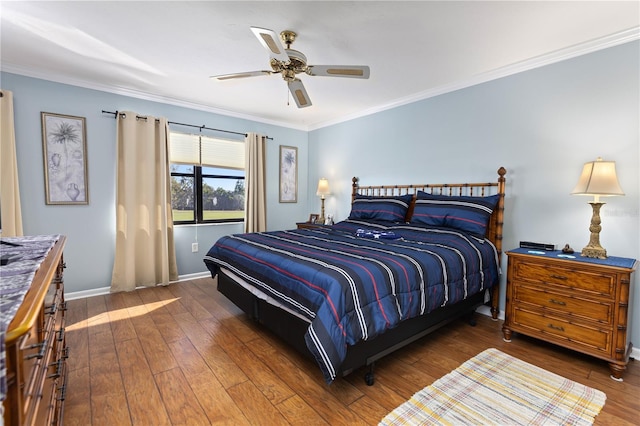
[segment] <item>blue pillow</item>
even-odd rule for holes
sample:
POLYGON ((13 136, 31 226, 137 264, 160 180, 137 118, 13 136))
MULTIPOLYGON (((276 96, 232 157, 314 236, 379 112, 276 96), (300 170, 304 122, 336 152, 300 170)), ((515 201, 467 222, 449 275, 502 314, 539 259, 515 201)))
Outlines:
POLYGON ((408 194, 399 196, 370 196, 356 195, 352 207, 349 219, 374 220, 396 222, 404 222, 410 203, 414 195, 408 194))
POLYGON ((456 196, 434 195, 422 191, 418 191, 413 214, 409 223, 452 228, 469 233, 479 237, 485 236, 490 217, 499 199, 499 194, 486 197, 456 196))

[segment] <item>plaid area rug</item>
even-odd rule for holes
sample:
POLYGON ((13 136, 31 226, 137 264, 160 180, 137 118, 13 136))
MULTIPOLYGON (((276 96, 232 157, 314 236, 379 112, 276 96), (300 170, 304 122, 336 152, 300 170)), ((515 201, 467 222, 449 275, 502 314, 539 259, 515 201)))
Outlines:
POLYGON ((606 395, 602 392, 567 379, 525 362, 492 348, 481 353, 419 392, 382 419, 380 425, 584 425, 590 425, 605 403, 606 395))

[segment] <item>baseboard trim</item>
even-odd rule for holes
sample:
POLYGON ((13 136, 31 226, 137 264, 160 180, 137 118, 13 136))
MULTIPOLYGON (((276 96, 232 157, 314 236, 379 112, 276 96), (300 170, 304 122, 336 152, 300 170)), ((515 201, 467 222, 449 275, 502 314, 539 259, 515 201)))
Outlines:
MULTIPOLYGON (((94 289, 65 293, 65 300, 72 300, 103 295, 111 293, 109 286, 94 289)), ((183 275, 179 275, 177 282, 186 281, 190 280, 210 277, 210 273, 206 271, 201 272, 183 275)), ((142 286, 140 286, 135 289, 145 288, 142 286)))

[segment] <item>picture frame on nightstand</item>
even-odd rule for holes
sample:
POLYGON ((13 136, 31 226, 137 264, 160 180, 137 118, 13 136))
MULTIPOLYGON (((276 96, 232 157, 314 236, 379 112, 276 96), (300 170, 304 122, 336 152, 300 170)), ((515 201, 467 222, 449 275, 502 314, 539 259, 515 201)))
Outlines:
POLYGON ((310 214, 309 221, 309 223, 313 224, 317 224, 319 218, 319 214, 310 214))

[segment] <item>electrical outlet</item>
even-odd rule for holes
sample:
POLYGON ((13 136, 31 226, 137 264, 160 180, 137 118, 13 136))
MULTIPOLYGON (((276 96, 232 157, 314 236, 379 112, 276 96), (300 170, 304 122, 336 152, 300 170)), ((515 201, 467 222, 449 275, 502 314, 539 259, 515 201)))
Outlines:
POLYGON ((195 253, 199 251, 199 247, 197 242, 193 242, 195 243, 192 243, 192 253, 195 253))

